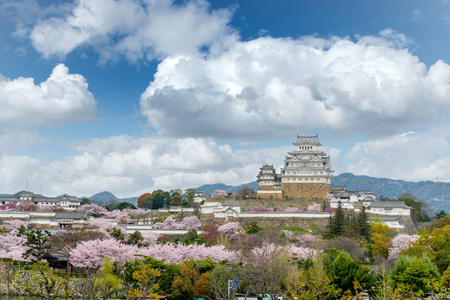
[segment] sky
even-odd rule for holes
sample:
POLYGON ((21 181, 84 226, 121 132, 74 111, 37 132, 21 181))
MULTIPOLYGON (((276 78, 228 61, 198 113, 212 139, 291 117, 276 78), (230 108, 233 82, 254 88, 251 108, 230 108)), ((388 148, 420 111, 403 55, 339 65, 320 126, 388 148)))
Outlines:
POLYGON ((228 1, 114 0, 1 0, 0 5, 0 193, 12 193, 26 189, 49 196, 64 194, 87 196, 107 190, 119 197, 129 197, 159 189, 187 188, 216 183, 239 185, 254 181, 262 164, 272 164, 279 170, 297 135, 318 135, 323 149, 331 158, 334 175, 349 172, 360 175, 415 181, 429 180, 450 182, 450 1, 378 0, 360 1, 338 0, 248 0, 228 1))

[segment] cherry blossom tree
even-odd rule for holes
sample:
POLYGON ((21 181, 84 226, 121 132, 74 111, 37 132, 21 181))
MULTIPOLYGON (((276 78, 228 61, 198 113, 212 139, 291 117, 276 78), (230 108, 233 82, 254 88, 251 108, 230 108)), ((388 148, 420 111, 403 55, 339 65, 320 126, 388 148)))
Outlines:
POLYGON ((399 234, 391 240, 391 245, 392 245, 389 249, 389 254, 388 258, 396 260, 399 256, 401 251, 404 250, 408 249, 411 245, 413 243, 419 238, 419 235, 418 235, 399 234))
POLYGON ((316 240, 316 236, 312 234, 302 234, 298 236, 298 240, 299 240, 301 246, 306 247, 308 247, 312 245, 316 240))
POLYGON ((89 222, 89 226, 92 228, 96 228, 108 234, 113 230, 115 229, 119 231, 123 234, 124 238, 127 239, 129 235, 126 231, 125 228, 118 226, 118 225, 103 218, 95 218, 89 222))
POLYGON ((0 206, 0 210, 7 211, 14 211, 16 209, 17 205, 17 203, 15 202, 11 202, 1 205, 0 206))
POLYGON ((9 230, 9 231, 17 229, 24 225, 25 229, 28 225, 28 222, 21 220, 17 219, 14 219, 10 220, 6 220, 4 221, 2 226, 7 230, 9 230))
POLYGON ((277 211, 282 212, 300 212, 302 211, 298 208, 291 207, 287 207, 286 209, 281 207, 277 207, 277 211))
POLYGON ((154 228, 161 229, 196 229, 200 227, 201 223, 197 216, 186 217, 179 223, 178 224, 173 216, 169 216, 162 222, 158 222, 153 225, 154 228))
POLYGON ((228 250, 222 245, 218 245, 207 247, 204 245, 199 245, 195 244, 184 246, 186 245, 176 245, 170 243, 166 244, 156 244, 146 248, 145 247, 139 248, 137 253, 146 256, 150 256, 158 260, 165 260, 166 263, 178 263, 190 259, 196 259, 194 260, 210 258, 214 261, 217 262, 225 260, 236 262, 238 257, 237 252, 228 250))
POLYGON ((334 194, 329 194, 325 197, 329 200, 331 200, 336 199, 334 194))
POLYGON ((313 204, 308 206, 307 211, 310 212, 320 212, 321 210, 321 205, 316 203, 313 204))
POLYGON ((114 210, 110 212, 107 211, 102 215, 106 218, 114 219, 118 222, 123 223, 129 223, 131 220, 128 210, 114 210))
POLYGON ((222 190, 215 190, 213 195, 211 196, 217 198, 228 197, 228 195, 226 191, 222 190))
POLYGON ((16 208, 19 210, 26 211, 37 211, 38 209, 38 205, 34 204, 32 201, 23 201, 19 203, 16 208))
POLYGON ((105 208, 97 204, 88 204, 78 207, 77 210, 79 212, 86 212, 88 216, 89 215, 92 215, 96 217, 98 217, 103 215, 108 212, 107 211, 105 208))
POLYGON ((142 245, 147 246, 156 244, 157 241, 160 236, 160 234, 153 232, 148 231, 145 231, 141 232, 143 239, 141 242, 142 245))
POLYGON ((236 234, 239 231, 237 230, 242 230, 240 223, 236 222, 229 222, 219 226, 219 228, 217 230, 218 233, 228 236, 232 236, 236 234))
POLYGON ((106 240, 96 240, 84 241, 78 244, 77 247, 70 251, 71 262, 74 266, 83 268, 98 269, 103 265, 104 259, 108 257, 113 261, 117 261, 122 266, 126 261, 133 260, 138 248, 135 246, 125 245, 114 239, 108 239, 106 240))
POLYGON ((273 208, 269 208, 261 206, 257 206, 252 208, 251 207, 250 212, 264 212, 266 211, 271 212, 275 210, 273 208))

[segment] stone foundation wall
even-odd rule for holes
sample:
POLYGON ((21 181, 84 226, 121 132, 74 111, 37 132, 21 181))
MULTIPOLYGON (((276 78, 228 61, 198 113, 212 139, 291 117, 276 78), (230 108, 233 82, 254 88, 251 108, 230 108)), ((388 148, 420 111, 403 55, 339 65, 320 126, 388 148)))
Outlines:
POLYGON ((331 191, 330 184, 324 183, 282 183, 281 188, 283 192, 283 197, 296 198, 310 199, 315 198, 324 199, 331 191))
POLYGON ((227 222, 239 222, 243 226, 248 226, 253 221, 257 221, 257 225, 262 227, 271 226, 279 228, 284 227, 291 227, 289 226, 299 227, 305 230, 312 231, 316 231, 323 232, 328 224, 328 218, 257 218, 245 218, 237 217, 233 218, 229 217, 227 222))
POLYGON ((260 185, 258 188, 259 190, 270 189, 274 189, 274 185, 260 185))
POLYGON ((257 192, 257 196, 263 199, 273 199, 282 200, 283 197, 283 193, 272 193, 264 192, 264 190, 258 190, 257 192))

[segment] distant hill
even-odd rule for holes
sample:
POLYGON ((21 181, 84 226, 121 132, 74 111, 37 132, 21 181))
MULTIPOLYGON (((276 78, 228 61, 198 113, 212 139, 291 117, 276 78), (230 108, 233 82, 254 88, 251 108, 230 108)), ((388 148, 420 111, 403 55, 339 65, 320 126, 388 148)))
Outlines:
POLYGON ((209 194, 213 194, 215 190, 223 190, 229 193, 229 192, 234 193, 238 191, 244 186, 248 186, 252 188, 252 189, 256 191, 258 187, 258 185, 256 181, 245 184, 244 184, 237 186, 226 185, 222 183, 212 184, 203 185, 194 189, 203 191, 209 194))
POLYGON ((114 200, 119 201, 119 198, 118 198, 114 195, 111 193, 107 191, 103 191, 103 192, 98 193, 90 197, 87 197, 92 201, 97 201, 106 202, 110 200, 114 200))
MULTIPOLYGON (((421 200, 429 204, 435 211, 444 210, 450 213, 450 183, 427 181, 414 182, 384 178, 378 178, 361 175, 355 175, 351 173, 343 173, 332 179, 331 184, 333 186, 345 185, 350 190, 370 190, 374 192, 378 198, 382 195, 389 198, 396 198, 403 193, 411 193, 415 195, 421 200)), ((237 191, 243 186, 248 185, 256 191, 258 186, 256 181, 247 184, 236 186, 225 185, 221 183, 204 185, 196 188, 210 194, 214 193, 214 190, 223 190, 233 193, 237 191)))
POLYGON ((346 185, 349 190, 363 190, 368 189, 376 193, 378 197, 382 195, 391 198, 397 198, 400 194, 405 192, 414 194, 421 200, 429 204, 434 210, 438 211, 443 209, 450 212, 450 183, 442 182, 424 181, 414 182, 384 178, 378 178, 360 175, 356 175, 349 173, 344 173, 335 177, 331 182, 332 186, 341 185, 346 185))

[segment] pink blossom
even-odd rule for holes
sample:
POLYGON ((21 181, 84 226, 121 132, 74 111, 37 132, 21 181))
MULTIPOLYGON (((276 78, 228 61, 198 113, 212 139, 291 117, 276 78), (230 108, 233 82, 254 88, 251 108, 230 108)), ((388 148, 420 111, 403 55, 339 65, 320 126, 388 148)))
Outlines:
POLYGON ((273 208, 269 208, 261 206, 257 206, 252 208, 251 207, 250 212, 262 212, 266 211, 271 212, 275 210, 273 208))
POLYGON ((298 238, 299 241, 301 246, 309 246, 316 241, 316 236, 312 234, 301 234, 298 238))
POLYGON ((214 197, 218 198, 221 197, 228 197, 228 195, 226 191, 222 190, 215 190, 213 195, 211 196, 214 197))
MULTIPOLYGON (((16 228, 12 228, 10 232, 6 233, 7 234, 0 235, 0 257, 5 258, 10 258, 14 260, 21 261, 27 261, 21 256, 29 248, 23 244, 27 241, 26 236, 18 236, 18 231, 16 228)), ((15 221, 24 222, 18 220, 10 220, 15 221)), ((28 260, 32 258, 29 256, 28 260)))
POLYGON ((190 259, 201 259, 210 258, 216 262, 224 260, 233 261, 237 261, 236 252, 227 250, 221 245, 207 247, 204 245, 187 245, 189 246, 169 244, 163 244, 165 245, 157 244, 153 245, 147 248, 138 248, 138 254, 152 257, 159 260, 164 260, 168 263, 178 263, 190 259))
POLYGON ((329 200, 331 200, 336 199, 334 194, 329 194, 325 197, 329 200))
POLYGON ((238 230, 242 229, 242 228, 238 222, 228 222, 218 227, 217 232, 224 235, 228 236, 232 236, 238 232, 238 230))
POLYGON ((389 259, 396 259, 398 258, 401 251, 409 248, 411 244, 415 242, 419 237, 418 235, 399 234, 390 241, 392 245, 389 250, 389 259))
POLYGON ((45 212, 51 212, 55 209, 54 208, 53 206, 42 205, 38 207, 38 211, 45 212))
POLYGON ((283 211, 288 212, 300 212, 302 211, 298 208, 290 207, 288 207, 283 211))
POLYGON ((160 234, 154 232, 148 231, 145 231, 141 232, 143 239, 141 242, 144 246, 152 245, 156 244, 157 240, 160 235, 160 234))
POLYGON ((7 211, 14 211, 16 209, 17 205, 17 203, 15 202, 11 202, 1 205, 0 206, 0 210, 7 211))
POLYGON ((80 212, 86 212, 88 215, 101 216, 108 212, 107 211, 105 208, 96 204, 86 204, 88 205, 83 205, 77 208, 77 211, 80 212))
POLYGON ((321 205, 316 203, 315 204, 309 205, 307 211, 310 212, 320 212, 321 210, 321 205))
POLYGON ((123 227, 121 227, 114 223, 103 218, 95 218, 89 222, 89 226, 93 228, 97 228, 101 231, 103 231, 108 234, 108 230, 117 229, 121 231, 125 238, 128 238, 129 235, 123 227))
POLYGON ((330 207, 326 207, 324 210, 324 212, 330 212, 334 211, 334 208, 330 207))
POLYGON ((133 260, 138 248, 135 246, 125 245, 114 239, 98 240, 83 241, 79 243, 75 249, 71 250, 70 254, 71 258, 71 262, 74 266, 79 267, 96 269, 102 266, 105 258, 107 257, 114 261, 117 261, 121 265, 130 260, 133 260))
POLYGON ((104 212, 103 215, 104 217, 114 219, 119 222, 123 220, 125 220, 128 224, 131 220, 131 218, 128 212, 129 211, 123 210, 124 211, 118 210, 114 210, 110 212, 108 211, 104 212))
POLYGON ((287 247, 287 251, 292 255, 301 259, 306 259, 308 258, 315 259, 316 255, 316 251, 313 249, 305 247, 299 247, 292 245, 291 245, 287 247))
POLYGON ((201 222, 199 221, 198 217, 194 216, 190 217, 185 217, 182 222, 178 223, 176 221, 174 217, 173 216, 169 216, 162 222, 158 222, 153 225, 154 228, 161 229, 196 229, 200 227, 201 226, 201 222))
POLYGON ((10 230, 18 229, 19 227, 23 226, 26 228, 27 228, 28 222, 22 220, 16 219, 12 219, 14 220, 5 220, 3 223, 3 227, 7 230, 12 231, 10 230))

